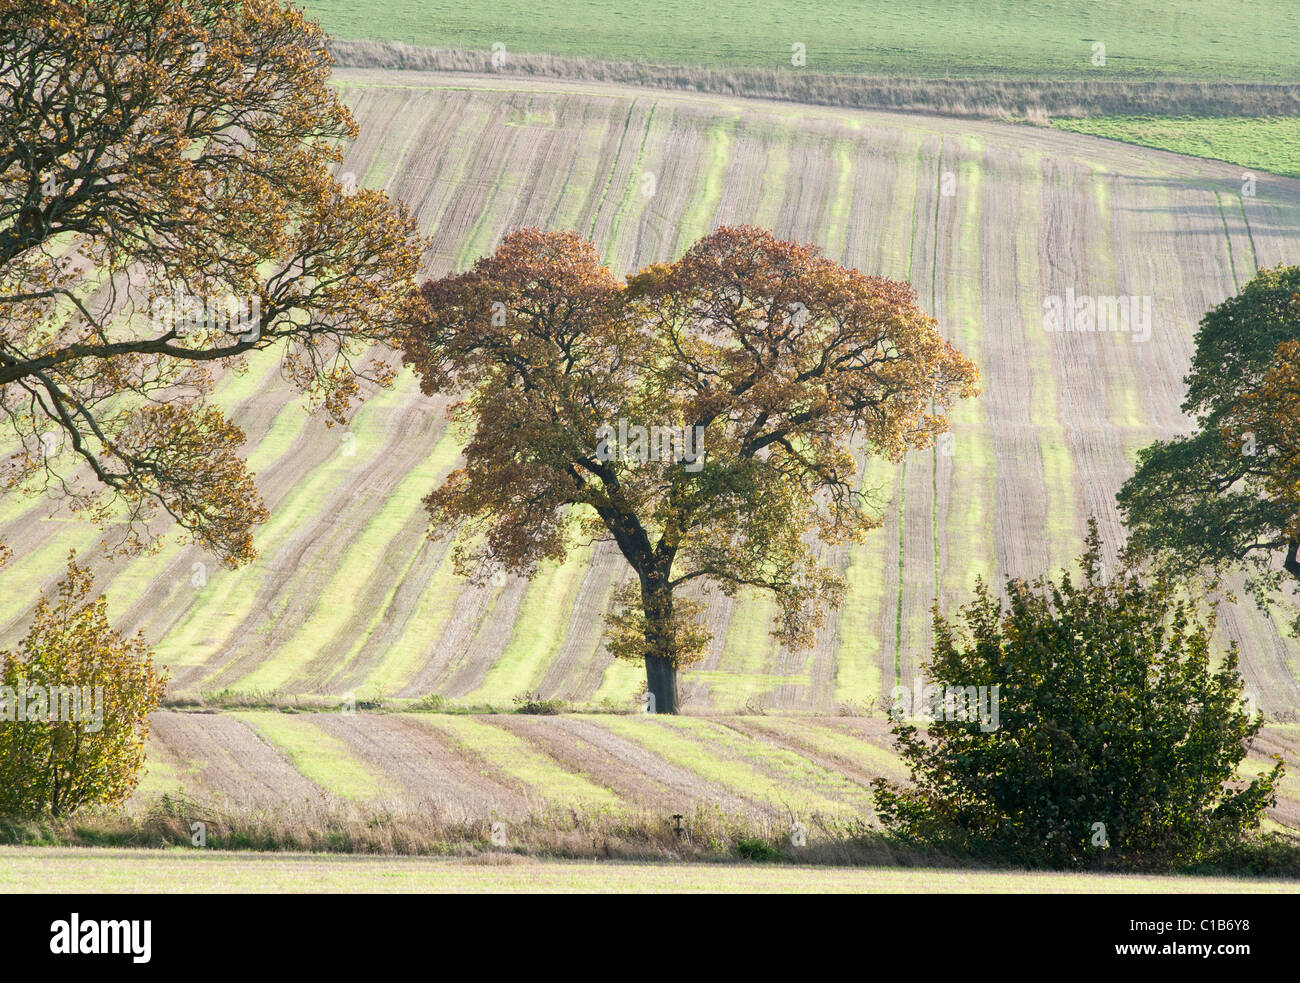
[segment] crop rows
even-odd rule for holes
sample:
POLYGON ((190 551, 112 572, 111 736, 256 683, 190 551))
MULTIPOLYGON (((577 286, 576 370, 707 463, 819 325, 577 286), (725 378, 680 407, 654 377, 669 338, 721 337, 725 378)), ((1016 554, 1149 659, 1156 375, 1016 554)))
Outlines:
MULTIPOLYGON (((353 71, 336 76, 362 127, 341 168, 407 202, 434 243, 424 262, 430 276, 464 267, 519 224, 574 228, 591 236, 616 274, 670 258, 716 224, 750 222, 821 245, 832 259, 910 281, 949 337, 981 366, 985 395, 956 413, 952 439, 896 464, 869 459, 861 474, 883 521, 863 544, 824 551, 852 585, 849 598, 810 651, 787 651, 767 634, 771 605, 760 596, 706 597, 714 641, 705 661, 683 678, 688 713, 755 707, 825 714, 846 703, 872 709, 897 680, 910 686, 929 647, 931 602, 949 610, 969 596, 975 577, 1034 576, 1068 564, 1093 513, 1111 545, 1122 535, 1112 501, 1140 446, 1185 427, 1179 408, 1196 320, 1262 266, 1292 260, 1300 216, 1300 182, 1261 174, 1256 197, 1240 198, 1239 168, 1049 130, 568 83, 353 71), (1075 292, 1154 298, 1153 336, 1142 343, 1120 334, 1048 334, 1042 324, 1045 296, 1075 292)), ((172 697, 219 690, 417 698, 432 693, 470 705, 506 706, 523 690, 591 704, 630 702, 644 683, 637 667, 612 662, 601 646, 602 618, 626 567, 608 542, 585 547, 535 578, 472 587, 455 576, 446 542, 427 539, 421 498, 456 465, 461 436, 448 426, 445 399, 422 397, 408 372, 391 391, 373 393, 344 431, 307 417, 265 356, 222 383, 219 398, 248 433, 250 458, 273 518, 258 532, 259 561, 240 571, 223 570, 198 550, 169 545, 160 556, 93 565, 123 626, 143 629, 172 671, 172 697)), ((16 550, 0 606, 0 641, 18 636, 38 589, 53 582, 69 549, 90 550, 99 534, 44 502, 5 497, 0 537, 16 550)), ((1300 708, 1300 649, 1251 607, 1225 616, 1223 632, 1242 641, 1246 683, 1266 710, 1287 716, 1300 708)), ((448 748, 457 735, 428 730, 448 748)))
MULTIPOLYGON (((872 816, 870 781, 881 776, 897 781, 907 778, 884 721, 859 717, 770 716, 676 717, 594 714, 551 716, 515 715, 233 712, 206 714, 161 711, 154 715, 146 776, 134 801, 144 805, 163 792, 221 809, 312 808, 342 801, 407 808, 430 807, 451 818, 520 818, 554 809, 671 814, 716 807, 731 815, 844 818, 872 816)), ((1300 750, 1300 725, 1269 725, 1241 773, 1253 775, 1269 766, 1265 756, 1278 752, 1293 761, 1300 750)), ((1300 782, 1286 781, 1267 823, 1300 826, 1300 782)))

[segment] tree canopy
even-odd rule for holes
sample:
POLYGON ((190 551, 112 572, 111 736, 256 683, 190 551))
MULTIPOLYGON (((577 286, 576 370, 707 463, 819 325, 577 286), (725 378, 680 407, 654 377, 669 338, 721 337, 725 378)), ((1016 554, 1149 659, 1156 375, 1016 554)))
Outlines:
POLYGON ((318 28, 294 8, 272 0, 0 0, 0 291, 0 413, 21 446, 2 477, 7 488, 52 489, 101 522, 120 522, 122 549, 151 547, 165 518, 231 565, 253 557, 252 529, 266 515, 251 476, 237 452, 244 435, 208 400, 220 373, 240 370, 248 353, 275 347, 286 378, 337 420, 344 419, 363 377, 387 383, 393 368, 363 354, 396 332, 418 272, 420 244, 410 217, 383 194, 335 179, 342 141, 356 134, 356 125, 327 84, 331 64, 318 28))
POLYGON ((620 282, 600 262, 594 246, 576 234, 518 229, 470 270, 423 286, 424 308, 403 345, 426 393, 459 392, 458 417, 472 430, 462 467, 425 499, 436 531, 455 533, 458 570, 480 579, 501 568, 524 573, 590 539, 612 539, 636 576, 617 594, 609 647, 616 656, 644 660, 657 711, 677 711, 677 670, 701 657, 710 635, 699 619, 699 588, 766 590, 776 601, 775 637, 791 646, 806 645, 845 591, 842 579, 821 560, 821 545, 857 540, 879 523, 858 480, 855 451, 899 460, 908 448, 927 447, 947 426, 946 414, 957 400, 976 395, 977 370, 938 332, 936 322, 919 308, 911 285, 841 267, 807 245, 783 241, 760 229, 723 227, 700 239, 674 264, 655 264, 620 282))
MULTIPOLYGON (((1300 385, 1297 378, 1300 348, 1300 267, 1281 266, 1260 271, 1241 291, 1207 313, 1200 324, 1183 411, 1195 417, 1196 427, 1190 434, 1153 444, 1139 453, 1136 471, 1119 492, 1118 502, 1131 534, 1131 548, 1168 571, 1183 576, 1206 573, 1215 579, 1234 569, 1246 572, 1248 586, 1262 606, 1282 587, 1286 574, 1300 580, 1300 431, 1300 385)), ((1294 627, 1300 630, 1300 609, 1294 627)))

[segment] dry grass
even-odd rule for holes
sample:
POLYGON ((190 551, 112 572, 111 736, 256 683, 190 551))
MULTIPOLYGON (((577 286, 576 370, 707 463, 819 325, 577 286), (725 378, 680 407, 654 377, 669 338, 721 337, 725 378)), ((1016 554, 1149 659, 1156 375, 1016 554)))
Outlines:
MULTIPOLYGON (((998 857, 958 857, 898 841, 864 822, 811 817, 803 846, 792 845, 788 820, 775 814, 759 818, 730 815, 716 808, 700 808, 690 815, 614 814, 597 811, 561 810, 534 814, 521 821, 451 819, 433 808, 359 806, 337 800, 324 807, 225 810, 165 795, 145 811, 133 814, 120 810, 89 811, 68 820, 0 821, 0 847, 48 849, 70 847, 179 849, 207 855, 341 855, 385 857, 441 857, 477 867, 515 867, 557 862, 614 861, 671 865, 757 863, 825 867, 984 872, 1022 870, 998 857), (196 823, 203 823, 204 843, 194 840, 196 823)), ((1252 876, 1293 882, 1300 877, 1300 842, 1293 837, 1272 835, 1255 838, 1182 875, 1252 876)), ((1110 866, 1094 873, 1123 874, 1110 866)))
POLYGON ((817 105, 930 113, 961 117, 1022 120, 1043 125, 1049 116, 1078 117, 1101 115, 1300 116, 1300 87, 1280 84, 1207 82, 1029 81, 986 79, 886 78, 755 69, 714 69, 512 53, 503 68, 493 68, 491 51, 423 48, 399 42, 330 41, 330 50, 338 67, 477 73, 593 81, 782 100, 817 105))
POLYGON ((970 865, 932 852, 897 844, 863 822, 813 816, 806 821, 806 846, 792 847, 789 820, 779 815, 739 816, 703 806, 684 816, 553 808, 516 821, 492 818, 455 818, 432 805, 360 805, 336 799, 323 806, 225 807, 165 794, 140 811, 92 810, 68 819, 0 823, 0 843, 28 846, 192 847, 197 823, 201 823, 206 847, 214 850, 465 857, 486 865, 524 862, 523 858, 649 861, 731 861, 760 855, 763 859, 819 865, 852 865, 957 867, 970 865))
MULTIPOLYGON (((219 691, 196 694, 182 694, 166 698, 162 704, 165 709, 195 712, 216 712, 222 710, 271 710, 309 712, 338 711, 342 705, 339 699, 274 691, 239 691, 228 689, 219 691)), ((378 709, 378 706, 366 705, 359 709, 378 709)), ((372 704, 378 701, 367 701, 372 704)))

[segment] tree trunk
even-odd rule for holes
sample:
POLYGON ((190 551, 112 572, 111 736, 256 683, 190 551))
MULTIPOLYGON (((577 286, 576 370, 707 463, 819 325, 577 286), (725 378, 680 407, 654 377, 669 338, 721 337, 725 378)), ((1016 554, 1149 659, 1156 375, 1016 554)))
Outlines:
POLYGON ((1294 541, 1289 544, 1287 556, 1284 563, 1285 568, 1293 577, 1300 578, 1300 541, 1294 541))
POLYGON ((673 625, 673 605, 672 590, 668 583, 667 571, 655 571, 642 578, 642 601, 646 622, 646 651, 647 689, 651 696, 649 712, 676 714, 679 708, 677 658, 673 625))
POLYGON ((652 702, 648 712, 676 714, 678 710, 678 671, 670 660, 661 655, 647 655, 646 662, 648 691, 651 695, 652 702))

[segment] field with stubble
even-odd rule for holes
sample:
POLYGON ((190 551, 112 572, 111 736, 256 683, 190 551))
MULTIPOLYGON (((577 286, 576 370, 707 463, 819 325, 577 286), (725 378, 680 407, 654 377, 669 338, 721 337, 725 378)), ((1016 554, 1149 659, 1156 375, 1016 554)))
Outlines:
MULTIPOLYGON (((707 598, 714 640, 706 660, 682 679, 687 713, 873 711, 897 681, 909 688, 929 648, 932 599, 948 610, 967 599, 976 576, 1035 575, 1070 562, 1092 513, 1112 546, 1122 537, 1113 499, 1141 446, 1185 427, 1179 408, 1196 321, 1261 267, 1295 259, 1300 181, 1261 174, 1255 198, 1242 198, 1239 168, 1052 130, 564 82, 352 70, 334 80, 362 127, 341 170, 408 203, 433 241, 427 273, 463 269, 520 224, 575 229, 592 238, 619 275, 676 255, 717 224, 753 223, 821 246, 832 260, 910 281, 947 336, 981 366, 985 396, 957 410, 952 438, 899 464, 868 460, 861 477, 877 503, 882 526, 863 545, 827 551, 852 590, 811 651, 786 651, 767 635, 771 607, 763 597, 707 598), (1046 332, 1044 298, 1066 293, 1152 297, 1151 336, 1046 332)), ((625 565, 610 543, 587 546, 536 576, 473 589, 453 574, 447 543, 428 540, 421 498, 457 465, 461 436, 448 429, 445 400, 421 397, 410 374, 366 401, 346 431, 304 415, 269 357, 222 381, 220 398, 246 432, 251 462, 272 517, 258 533, 259 561, 239 571, 222 570, 199 550, 171 547, 159 556, 92 566, 122 628, 143 630, 171 670, 174 701, 219 691, 384 701, 389 706, 436 694, 454 706, 507 708, 524 691, 609 709, 629 707, 644 685, 642 669, 612 661, 601 645, 602 620, 625 565)), ((6 497, 0 535, 15 550, 0 603, 0 644, 19 636, 38 591, 56 580, 69 549, 89 551, 101 534, 41 500, 6 497)), ((1245 684, 1268 714, 1291 720, 1300 704, 1300 648, 1249 605, 1225 610, 1223 635, 1242 640, 1245 684)), ((431 717, 416 732, 446 748, 476 742, 431 717)), ((502 739, 547 740, 526 721, 492 726, 502 739)), ((337 720, 327 737, 345 744, 355 737, 337 720)), ((377 733, 367 753, 379 759, 391 734, 377 733)), ((284 744, 300 721, 284 718, 284 744)))
MULTIPOLYGON (((552 716, 412 713, 286 713, 267 711, 188 713, 154 713, 145 777, 126 811, 145 818, 165 795, 185 821, 218 817, 224 828, 253 826, 282 812, 349 819, 387 814, 430 817, 441 823, 484 823, 490 818, 513 824, 552 824, 556 816, 663 821, 669 816, 707 814, 767 825, 782 837, 797 820, 810 828, 810 840, 834 839, 836 823, 874 820, 871 783, 876 777, 905 782, 907 770, 894 751, 887 721, 872 718, 769 715, 670 716, 574 714, 552 716)), ((1246 778, 1267 770, 1273 755, 1300 762, 1300 724, 1268 725, 1239 771, 1246 778)), ((1269 830, 1300 829, 1300 780, 1291 769, 1264 824, 1269 830)), ((294 825, 281 814, 279 827, 294 825)))

